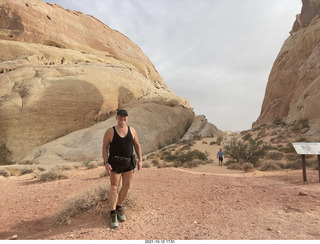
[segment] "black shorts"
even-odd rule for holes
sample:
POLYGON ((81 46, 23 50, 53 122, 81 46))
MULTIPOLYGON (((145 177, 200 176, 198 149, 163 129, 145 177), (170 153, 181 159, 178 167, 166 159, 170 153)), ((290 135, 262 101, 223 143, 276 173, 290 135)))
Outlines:
POLYGON ((108 162, 112 167, 112 171, 116 173, 122 173, 130 171, 134 169, 135 169, 136 164, 135 162, 135 158, 134 156, 130 157, 111 156, 110 156, 109 155, 108 162))
POLYGON ((219 162, 223 162, 223 158, 219 157, 219 162))

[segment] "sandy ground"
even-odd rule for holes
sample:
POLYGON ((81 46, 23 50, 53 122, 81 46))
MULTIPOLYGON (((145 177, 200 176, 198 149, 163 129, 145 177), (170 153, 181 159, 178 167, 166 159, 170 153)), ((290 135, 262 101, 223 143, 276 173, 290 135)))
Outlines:
POLYGON ((53 226, 53 217, 61 206, 71 195, 91 189, 96 185, 109 180, 108 177, 100 178, 103 167, 92 169, 80 168, 67 171, 68 179, 53 182, 41 183, 30 175, 6 178, 0 176, 0 187, 1 195, 0 202, 1 214, 0 239, 11 239, 14 235, 18 239, 67 240, 100 240, 104 239, 121 240, 257 240, 320 239, 320 187, 318 171, 312 170, 307 171, 308 182, 303 183, 301 170, 293 171, 261 172, 257 171, 246 173, 228 170, 224 167, 219 167, 215 164, 203 165, 195 169, 155 168, 144 168, 140 171, 135 173, 135 177, 130 193, 135 195, 137 200, 136 206, 127 210, 127 221, 123 223, 116 229, 111 229, 108 224, 109 220, 106 215, 89 212, 74 218, 57 226, 53 226))

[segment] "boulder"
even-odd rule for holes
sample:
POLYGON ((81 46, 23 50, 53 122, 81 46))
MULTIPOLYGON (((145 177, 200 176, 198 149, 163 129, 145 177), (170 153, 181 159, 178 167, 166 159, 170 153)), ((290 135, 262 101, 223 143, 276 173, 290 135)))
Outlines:
POLYGON ((214 125, 209 122, 208 121, 205 116, 206 115, 199 115, 197 116, 196 116, 192 124, 186 133, 182 138, 181 140, 191 140, 195 137, 198 136, 202 137, 206 137, 223 136, 224 133, 220 130, 214 125))

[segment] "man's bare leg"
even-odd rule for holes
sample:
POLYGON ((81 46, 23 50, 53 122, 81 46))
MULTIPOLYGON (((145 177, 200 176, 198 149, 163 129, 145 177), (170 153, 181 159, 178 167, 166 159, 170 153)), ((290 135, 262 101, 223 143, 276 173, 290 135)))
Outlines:
POLYGON ((118 195, 117 205, 120 206, 122 206, 126 198, 131 185, 132 179, 133 181, 134 174, 134 170, 133 170, 126 172, 122 173, 122 186, 120 191, 118 195))
POLYGON ((118 192, 120 183, 121 175, 121 174, 116 173, 112 171, 111 170, 110 179, 110 186, 109 201, 110 209, 111 211, 116 209, 116 205, 118 200, 118 192))

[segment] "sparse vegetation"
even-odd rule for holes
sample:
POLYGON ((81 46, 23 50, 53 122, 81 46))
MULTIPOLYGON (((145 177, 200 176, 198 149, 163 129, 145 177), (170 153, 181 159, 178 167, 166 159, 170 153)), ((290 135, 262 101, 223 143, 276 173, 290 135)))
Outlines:
POLYGON ((269 152, 266 157, 266 159, 277 160, 282 160, 284 158, 284 154, 280 152, 269 152))
POLYGON ((217 138, 217 145, 221 145, 223 138, 224 137, 220 136, 217 138))
POLYGON ((0 169, 0 175, 5 177, 9 177, 10 175, 9 171, 5 169, 0 169))
POLYGON ((51 181, 60 180, 68 178, 66 174, 60 169, 56 168, 53 168, 47 172, 43 173, 39 176, 39 181, 42 182, 46 182, 51 181))
POLYGON ((282 168, 279 166, 280 165, 272 161, 266 161, 268 162, 263 162, 260 167, 261 172, 262 171, 273 170, 279 170, 282 168))
POLYGON ((241 165, 241 169, 245 171, 246 172, 252 171, 254 168, 253 164, 251 163, 245 163, 241 165))
POLYGON ((293 123, 292 131, 296 133, 305 132, 310 128, 309 121, 308 119, 301 119, 297 121, 295 121, 294 125, 293 123))
MULTIPOLYGON (((69 218, 80 215, 80 214, 88 211, 93 210, 101 214, 106 214, 106 210, 108 209, 109 201, 109 183, 102 183, 97 185, 93 188, 87 190, 87 191, 73 195, 62 204, 60 209, 55 217, 55 223, 59 224, 65 221, 69 218)), ((134 191, 131 191, 126 199, 126 203, 125 208, 131 208, 139 204, 139 200, 137 196, 134 191)))
POLYGON ((237 138, 234 138, 230 140, 225 148, 225 152, 227 157, 228 157, 232 160, 241 164, 246 163, 248 162, 253 164, 256 168, 258 165, 259 160, 265 156, 266 152, 267 146, 263 141, 258 139, 259 138, 253 139, 250 138, 247 142, 238 141, 237 138))

